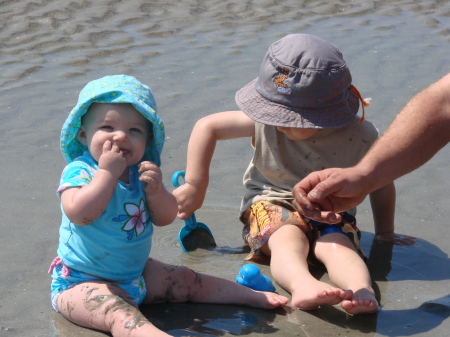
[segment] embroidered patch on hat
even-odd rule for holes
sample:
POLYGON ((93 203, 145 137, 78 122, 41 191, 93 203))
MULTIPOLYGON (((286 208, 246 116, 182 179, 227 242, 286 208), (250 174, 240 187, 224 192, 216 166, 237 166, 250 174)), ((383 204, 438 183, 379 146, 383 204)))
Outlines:
POLYGON ((280 75, 273 78, 273 81, 276 87, 277 87, 277 91, 282 93, 289 94, 291 93, 291 91, 284 82, 284 80, 288 78, 289 72, 290 72, 288 68, 284 67, 286 68, 279 68, 280 75))

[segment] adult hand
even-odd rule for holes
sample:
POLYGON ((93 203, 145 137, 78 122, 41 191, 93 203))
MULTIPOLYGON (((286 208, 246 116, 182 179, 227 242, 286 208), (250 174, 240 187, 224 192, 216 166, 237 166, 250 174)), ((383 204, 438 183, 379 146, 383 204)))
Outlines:
POLYGON ((332 168, 314 172, 310 174, 294 186, 293 190, 294 200, 294 205, 299 212, 309 218, 322 222, 331 224, 338 223, 343 219, 338 213, 349 210, 362 202, 368 193, 364 187, 363 182, 363 176, 356 167, 343 169, 339 168, 332 168))

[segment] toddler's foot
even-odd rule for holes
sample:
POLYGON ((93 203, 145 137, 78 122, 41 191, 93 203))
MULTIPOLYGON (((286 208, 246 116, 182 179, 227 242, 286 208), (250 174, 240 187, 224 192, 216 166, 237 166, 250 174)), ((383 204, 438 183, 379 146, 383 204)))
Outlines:
POLYGON ((271 292, 266 292, 254 291, 254 295, 251 296, 245 304, 255 307, 266 309, 273 309, 285 305, 289 302, 289 299, 284 296, 271 292))
POLYGON ((256 305, 258 308, 269 309, 273 309, 288 304, 289 300, 288 298, 282 295, 277 294, 269 292, 261 291, 263 292, 258 292, 260 297, 261 295, 260 303, 256 305))
POLYGON ((379 311, 379 305, 377 301, 373 292, 368 289, 360 289, 354 293, 351 299, 342 301, 342 307, 347 313, 352 314, 373 313, 379 311))
POLYGON ((318 308, 321 305, 334 305, 339 303, 344 300, 348 300, 352 298, 353 294, 352 290, 344 290, 330 286, 329 284, 319 281, 318 281, 313 284, 307 285, 303 284, 300 288, 295 290, 292 294, 292 300, 291 302, 293 307, 303 310, 310 310, 318 308))

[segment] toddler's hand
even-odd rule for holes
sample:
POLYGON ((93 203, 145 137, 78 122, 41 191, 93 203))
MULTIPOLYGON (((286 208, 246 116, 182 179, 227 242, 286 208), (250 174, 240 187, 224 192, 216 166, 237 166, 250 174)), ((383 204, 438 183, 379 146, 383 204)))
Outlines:
POLYGON ((206 193, 201 191, 193 185, 185 183, 174 190, 172 194, 176 197, 178 205, 178 218, 182 220, 188 219, 195 211, 201 207, 206 193))
POLYGON ((124 157, 122 152, 118 146, 114 143, 110 141, 106 141, 103 145, 103 151, 99 159, 99 168, 109 171, 115 177, 119 178, 126 169, 126 160, 124 157))
POLYGON ((145 161, 139 164, 139 172, 141 175, 139 179, 145 183, 144 189, 145 193, 149 196, 154 195, 160 192, 163 187, 162 182, 162 173, 159 167, 155 164, 149 161, 145 161))
POLYGON ((393 232, 392 233, 388 233, 377 235, 376 236, 376 242, 381 243, 385 242, 395 244, 400 246, 407 245, 411 245, 415 244, 415 237, 408 236, 404 235, 400 235, 393 232))

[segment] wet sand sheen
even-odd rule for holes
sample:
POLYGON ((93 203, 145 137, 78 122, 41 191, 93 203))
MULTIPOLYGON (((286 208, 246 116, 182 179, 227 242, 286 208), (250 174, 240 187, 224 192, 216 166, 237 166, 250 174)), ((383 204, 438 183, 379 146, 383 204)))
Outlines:
MULTIPOLYGON (((260 62, 269 44, 288 33, 301 32, 315 34, 337 45, 348 61, 355 83, 364 96, 373 98, 366 116, 382 131, 411 96, 449 71, 450 5, 447 1, 343 1, 277 1, 273 0, 239 1, 95 1, 77 0, 69 1, 3 1, 0 5, 0 70, 0 133, 2 137, 2 222, 0 290, 3 299, 0 309, 0 336, 101 336, 105 334, 79 328, 52 312, 49 301, 50 277, 45 273, 56 252, 60 214, 55 192, 64 163, 59 150, 59 133, 63 122, 76 101, 79 90, 89 81, 107 74, 122 73, 134 75, 153 89, 168 136, 162 156, 166 187, 173 172, 185 168, 186 148, 190 132, 196 120, 209 113, 235 109, 234 93, 257 75, 260 62)), ((363 233, 363 244, 383 307, 379 314, 362 317, 348 317, 338 308, 326 308, 307 313, 290 310, 271 312, 233 306, 167 305, 146 307, 146 314, 155 324, 177 336, 239 335, 308 336, 414 335, 439 336, 447 334, 449 327, 449 234, 446 214, 450 201, 447 196, 450 149, 444 149, 426 166, 397 182, 398 196, 396 222, 397 232, 417 236, 420 244, 416 248, 372 246, 373 228, 370 210, 366 201, 359 209, 358 221, 363 233)), ((170 263, 186 265, 200 271, 234 279, 247 253, 241 238, 241 225, 237 219, 242 187, 242 175, 252 155, 248 140, 219 142, 211 170, 211 180, 204 208, 196 212, 198 219, 210 226, 219 247, 212 251, 200 250, 190 254, 182 253, 176 235, 184 223, 180 220, 167 228, 155 230, 152 256, 170 263)), ((327 281, 327 275, 317 270, 317 275, 327 281)), ((264 274, 270 275, 268 267, 262 266, 264 274)))

